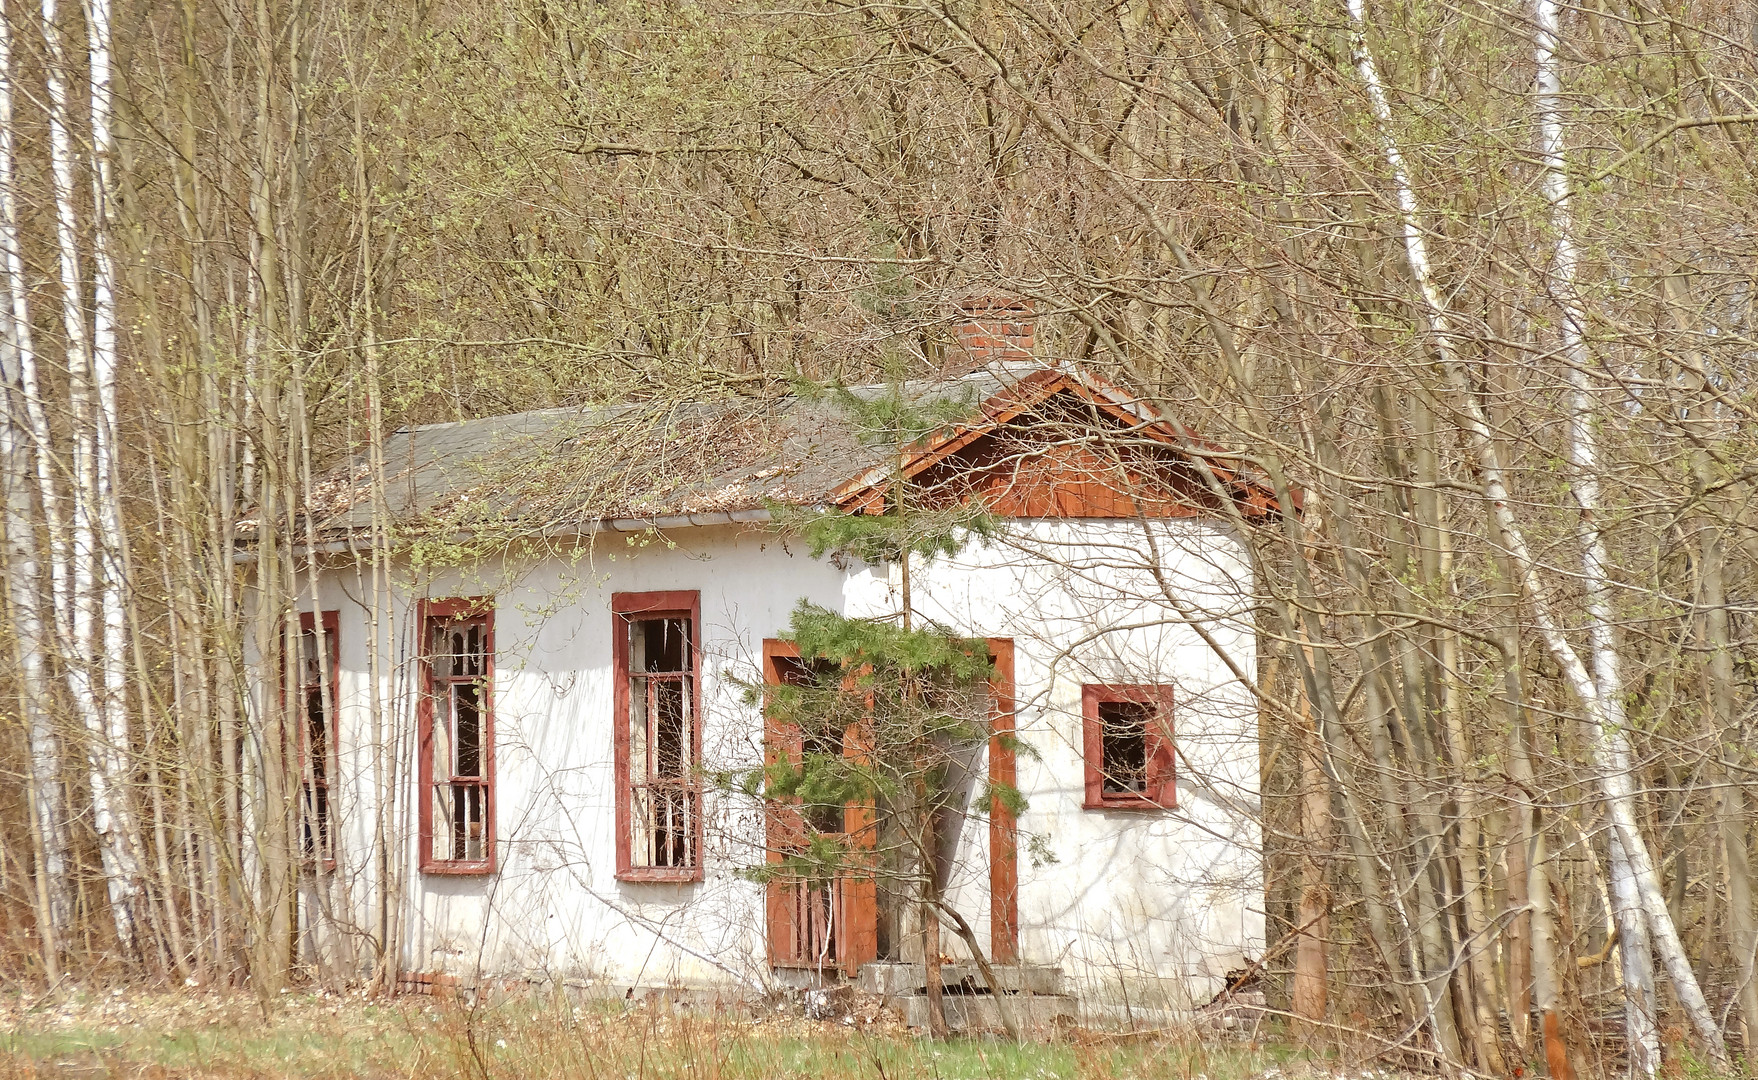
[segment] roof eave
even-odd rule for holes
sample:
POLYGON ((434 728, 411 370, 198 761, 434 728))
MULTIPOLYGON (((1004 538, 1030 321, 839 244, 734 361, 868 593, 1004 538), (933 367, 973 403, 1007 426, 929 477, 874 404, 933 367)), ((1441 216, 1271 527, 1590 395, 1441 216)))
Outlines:
MULTIPOLYGON (((739 524, 761 524, 774 520, 771 511, 765 508, 751 508, 741 510, 700 513, 593 519, 577 525, 556 526, 532 530, 522 538, 549 539, 573 536, 587 536, 601 532, 632 533, 739 524)), ((330 554, 371 550, 371 544, 362 541, 358 533, 314 544, 293 545, 293 555, 330 554)), ((254 564, 257 558, 253 547, 235 549, 232 561, 239 565, 254 564)), ((451 543, 466 543, 476 538, 478 534, 460 530, 446 538, 451 543)), ((820 508, 826 504, 807 504, 804 509, 820 508)))

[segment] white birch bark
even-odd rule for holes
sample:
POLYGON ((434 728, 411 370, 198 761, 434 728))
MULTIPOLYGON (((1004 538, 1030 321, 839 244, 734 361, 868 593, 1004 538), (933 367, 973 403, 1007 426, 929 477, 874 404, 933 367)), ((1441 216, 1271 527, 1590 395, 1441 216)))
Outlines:
MULTIPOLYGON (((1679 1000, 1713 1061, 1719 1066, 1727 1064, 1725 1042, 1703 995, 1665 903, 1651 855, 1640 832, 1636 814, 1629 742, 1621 712, 1607 708, 1607 696, 1566 636, 1555 614, 1555 605, 1511 509, 1504 473, 1487 416, 1459 353, 1446 302, 1434 280, 1414 187, 1392 131, 1392 116, 1376 66, 1366 45, 1364 0, 1346 0, 1352 27, 1352 55, 1376 121, 1399 204, 1402 236, 1410 269, 1422 296, 1425 316, 1446 378, 1458 402, 1466 435, 1476 458, 1497 539, 1508 554, 1544 643, 1580 702, 1592 737, 1598 784, 1630 869, 1651 934, 1679 1000)), ((1575 452, 1578 468, 1583 450, 1592 461, 1591 429, 1588 444, 1575 452)), ((1589 575, 1597 566, 1603 587, 1603 561, 1588 561, 1589 575)), ((1609 635, 1609 624, 1594 633, 1609 635)))
POLYGON ((1661 1061, 1652 947, 1641 905, 1639 888, 1617 832, 1613 829, 1608 835, 1608 860, 1609 892, 1618 933, 1618 947, 1625 1000, 1625 1024, 1631 1077, 1654 1077, 1661 1061))
POLYGON ((1601 527, 1597 440, 1588 353, 1585 344, 1585 314, 1576 285, 1579 255, 1574 236, 1571 187, 1567 175, 1559 66, 1560 22, 1557 0, 1535 0, 1537 92, 1545 196, 1550 205, 1555 247, 1548 291, 1560 310, 1560 355, 1569 370, 1571 489, 1579 511, 1578 530, 1582 551, 1582 586, 1586 597, 1589 652, 1599 696, 1601 768, 1614 790, 1606 795, 1613 804, 1619 844, 1612 851, 1614 889, 1619 909, 1621 959, 1626 977, 1626 1026, 1630 1039, 1632 1073, 1653 1076, 1659 1065, 1659 1039, 1649 938, 1629 936, 1637 920, 1629 908, 1640 905, 1682 1005, 1717 1062, 1727 1060, 1721 1032, 1700 990, 1662 894, 1652 860, 1635 829, 1631 750, 1623 704, 1624 684, 1613 631, 1615 615, 1609 578, 1609 558, 1601 527))
MULTIPOLYGON (((1622 705, 1623 681, 1612 632, 1614 613, 1607 580, 1608 554, 1596 519, 1599 502, 1595 438, 1592 426, 1593 406, 1584 333, 1585 317, 1577 290, 1578 251, 1574 239, 1570 185, 1567 180, 1557 51, 1560 44, 1558 14, 1554 0, 1535 0, 1538 115, 1545 198, 1549 204, 1554 241, 1547 289, 1560 314, 1559 355, 1569 369, 1571 488, 1579 510, 1578 530, 1583 560, 1582 583, 1587 605, 1589 654, 1606 721, 1614 731, 1623 732, 1627 722, 1622 705)), ((1625 1024, 1632 1076, 1654 1076, 1660 1062, 1652 951, 1634 868, 1615 830, 1609 841, 1610 891, 1613 899, 1625 993, 1625 1024)), ((1609 748, 1619 759, 1612 767, 1627 771, 1630 766, 1626 740, 1618 739, 1609 748)))
MULTIPOLYGON (((107 380, 108 412, 115 410, 114 267, 108 259, 100 193, 95 233, 100 247, 94 298, 100 309, 90 336, 85 321, 75 184, 77 165, 72 133, 67 52, 55 0, 42 0, 50 111, 50 151, 73 431, 72 654, 67 665, 69 689, 86 725, 93 819, 118 943, 129 954, 137 951, 137 914, 142 888, 130 802, 125 703, 112 688, 121 684, 125 645, 119 597, 110 595, 121 586, 105 541, 116 526, 111 488, 112 470, 99 462, 114 444, 103 432, 107 380), (98 382, 100 413, 93 415, 93 382, 98 382), (93 346, 107 351, 100 367, 93 346)), ((102 8, 102 27, 88 19, 94 43, 102 42, 105 52, 91 57, 94 156, 107 155, 109 135, 108 7, 102 8)), ((103 169, 99 167, 94 191, 103 186, 103 169)))
POLYGON ((102 565, 100 612, 102 621, 101 701, 112 776, 118 781, 112 806, 121 881, 111 883, 112 892, 121 885, 133 918, 139 915, 145 895, 134 789, 127 781, 129 737, 127 706, 127 564, 118 483, 120 472, 117 321, 117 276, 112 239, 114 217, 112 207, 114 142, 112 125, 111 0, 86 0, 85 13, 88 41, 93 170, 93 253, 94 267, 92 365, 98 408, 94 470, 100 543, 96 549, 102 565))
POLYGON ((4 374, 5 414, 0 420, 0 458, 4 463, 8 576, 30 764, 30 805, 35 819, 40 928, 50 979, 58 975, 58 943, 72 916, 71 886, 67 874, 69 841, 61 778, 61 746, 49 706, 48 636, 43 621, 40 556, 31 488, 31 450, 46 467, 47 425, 34 423, 43 414, 36 396, 35 360, 16 193, 10 12, 0 0, 0 246, 3 250, 5 301, 0 303, 0 364, 4 374))

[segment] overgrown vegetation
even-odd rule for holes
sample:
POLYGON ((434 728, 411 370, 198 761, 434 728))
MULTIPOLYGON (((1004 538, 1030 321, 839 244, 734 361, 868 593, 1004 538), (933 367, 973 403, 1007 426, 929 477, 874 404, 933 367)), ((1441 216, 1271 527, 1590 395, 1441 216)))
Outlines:
POLYGON ((55 1076, 149 1072, 159 1076, 408 1079, 473 1076, 497 1080, 546 1077, 721 1078, 732 1080, 816 1077, 832 1080, 933 1077, 943 1080, 1193 1080, 1240 1080, 1306 1073, 1324 1076, 1348 1062, 1331 1063, 1271 1042, 1232 1040, 1207 1045, 1191 1032, 1129 1038, 1079 1038, 1024 1045, 977 1037, 924 1044, 889 1018, 857 1026, 805 1020, 767 1007, 732 1013, 673 1008, 660 999, 637 1004, 525 995, 487 1008, 407 998, 388 1005, 301 994, 279 997, 266 1023, 257 1001, 230 995, 189 997, 131 994, 124 999, 35 1002, 11 1012, 0 1038, 0 1075, 55 1076))
MULTIPOLYGON (((1272 945, 1263 970, 1318 1040, 1349 1031, 1485 1074, 1617 1071, 1619 1031, 1645 1074, 1692 1055, 1724 1070, 1758 1046, 1758 912, 1752 886, 1758 699, 1758 346, 1754 327, 1758 26, 1751 4, 1286 1, 737 3, 541 0, 103 2, 6 6, 0 185, 5 287, 6 700, 0 745, 0 963, 15 980, 127 974, 249 985, 267 999, 297 977, 395 988, 402 928, 393 904, 345 931, 360 953, 347 970, 304 970, 291 949, 302 812, 297 717, 245 707, 244 648, 296 637, 320 467, 351 452, 371 498, 357 593, 376 611, 412 540, 382 509, 400 467, 381 452, 388 428, 556 404, 780 393, 799 377, 860 382, 900 355, 918 375, 941 371, 951 302, 977 289, 1030 299, 1043 358, 1110 373, 1188 423, 1198 460, 1250 464, 1299 515, 1253 529, 1265 663, 1248 678, 1262 694, 1272 945), (242 538, 258 560, 247 578, 234 559, 242 538)), ((371 823, 343 868, 383 883, 405 879, 407 845, 389 820, 371 823)), ((373 697, 370 781, 389 796, 405 779, 395 704, 373 697)))
MULTIPOLYGON (((919 956, 924 964, 931 1034, 946 1035, 940 972, 940 925, 950 921, 997 994, 984 942, 946 897, 952 866, 946 852, 965 825, 965 807, 1016 818, 1025 803, 1013 785, 975 777, 976 762, 992 739, 997 669, 988 642, 959 636, 916 615, 911 570, 916 561, 953 555, 997 530, 979 502, 928 506, 906 475, 903 463, 935 433, 970 415, 971 401, 942 397, 912 403, 896 378, 879 393, 861 396, 839 387, 836 400, 864 441, 881 449, 893 466, 877 514, 778 513, 779 528, 799 534, 814 557, 851 558, 898 571, 897 610, 884 618, 853 618, 802 600, 783 635, 798 656, 774 659, 773 682, 747 687, 749 703, 760 704, 768 725, 769 762, 743 778, 743 791, 766 801, 772 861, 750 870, 755 877, 826 897, 825 911, 857 908, 846 890, 867 893, 866 904, 886 911, 878 932, 900 939, 913 931, 919 942, 901 954, 919 956), (831 890, 844 890, 845 899, 830 904, 831 890)), ((817 942, 823 965, 838 933, 844 935, 837 957, 845 964, 892 951, 875 942, 854 941, 828 921, 817 942)))

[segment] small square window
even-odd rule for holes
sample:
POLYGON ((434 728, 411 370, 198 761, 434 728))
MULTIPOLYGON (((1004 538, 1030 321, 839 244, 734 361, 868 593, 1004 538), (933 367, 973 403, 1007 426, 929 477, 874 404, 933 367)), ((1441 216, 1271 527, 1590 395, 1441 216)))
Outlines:
POLYGON ((1156 685, 1089 685, 1083 687, 1083 747, 1085 762, 1085 808, 1169 808, 1175 805, 1174 749, 1172 739, 1172 688, 1156 685))

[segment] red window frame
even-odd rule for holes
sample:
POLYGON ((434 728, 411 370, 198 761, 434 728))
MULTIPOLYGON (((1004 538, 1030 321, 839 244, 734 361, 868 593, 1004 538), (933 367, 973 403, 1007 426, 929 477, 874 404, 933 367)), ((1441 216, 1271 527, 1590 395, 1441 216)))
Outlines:
POLYGON ((335 868, 334 804, 330 796, 330 781, 336 773, 338 763, 339 691, 339 610, 325 610, 320 613, 300 612, 300 640, 295 667, 294 710, 301 720, 295 728, 301 799, 301 858, 307 863, 328 870, 335 868), (323 694, 320 706, 325 726, 321 773, 314 765, 308 781, 307 774, 312 745, 308 696, 314 689, 323 694), (317 636, 320 616, 324 652, 328 654, 327 687, 320 662, 317 680, 308 679, 305 667, 304 639, 317 636))
POLYGON ((494 606, 492 596, 422 600, 417 607, 423 687, 418 709, 420 806, 419 813, 420 872, 437 875, 491 875, 496 868, 495 807, 496 800, 494 714, 494 606), (435 698, 441 686, 454 680, 436 671, 432 651, 434 627, 463 620, 480 620, 484 634, 483 672, 475 679, 483 684, 479 704, 479 721, 481 725, 481 761, 478 778, 435 777, 434 753, 435 698), (461 783, 479 787, 482 791, 483 857, 479 859, 439 858, 434 853, 434 803, 439 787, 451 788, 461 783))
POLYGON ((1086 809, 1171 809, 1176 807, 1175 758, 1173 739, 1173 692, 1170 686, 1146 684, 1091 684, 1082 686, 1083 747, 1086 809), (1100 706, 1109 703, 1129 703, 1155 706, 1155 713, 1143 732, 1145 777, 1144 791, 1139 792, 1106 792, 1104 781, 1104 733, 1100 706))
POLYGON ((615 761, 617 879, 627 881, 650 882, 695 882, 703 878, 702 784, 697 768, 702 749, 700 592, 672 591, 612 593, 612 630, 614 665, 614 701, 613 734, 615 761), (689 680, 690 765, 679 792, 689 822, 689 860, 682 866, 636 865, 633 834, 637 818, 635 803, 643 788, 651 788, 657 781, 651 777, 651 758, 641 763, 642 781, 636 784, 631 756, 631 711, 630 628, 637 621, 684 617, 690 621, 686 672, 678 673, 689 680))

